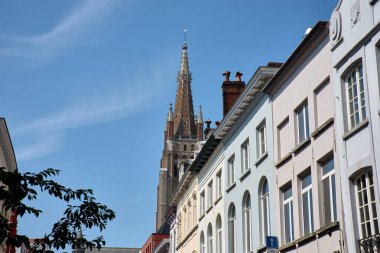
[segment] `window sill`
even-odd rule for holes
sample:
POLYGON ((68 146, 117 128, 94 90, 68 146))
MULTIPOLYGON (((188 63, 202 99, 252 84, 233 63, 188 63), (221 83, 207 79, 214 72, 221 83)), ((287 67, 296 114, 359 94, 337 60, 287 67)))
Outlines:
POLYGON ((239 179, 241 182, 251 173, 251 169, 247 169, 242 175, 239 179))
POLYGON ((219 196, 214 203, 215 206, 222 198, 222 196, 219 196))
POLYGON ((226 193, 227 193, 233 189, 236 185, 236 182, 233 183, 233 184, 226 189, 226 193))
POLYGON ((332 117, 330 118, 320 126, 312 133, 311 132, 311 136, 315 139, 326 130, 334 123, 334 118, 332 117))
POLYGON ((274 165, 275 167, 279 167, 287 161, 292 157, 292 153, 290 152, 287 154, 276 163, 274 165))
POLYGON ((347 140, 348 139, 358 132, 359 131, 366 127, 367 126, 369 122, 368 118, 367 118, 364 120, 356 126, 353 128, 347 131, 346 132, 342 137, 343 140, 347 140))
POLYGON ((311 138, 309 137, 301 143, 296 146, 291 152, 295 154, 299 153, 300 151, 308 145, 310 144, 311 140, 311 138))
POLYGON ((198 220, 199 221, 200 221, 205 217, 205 213, 203 213, 198 220))
POLYGON ((269 157, 268 156, 268 152, 266 152, 255 162, 255 166, 258 167, 261 163, 261 162, 265 160, 265 158, 269 157))
POLYGON ((209 213, 213 207, 213 205, 210 205, 206 211, 206 213, 209 213))
POLYGON ((258 247, 256 251, 259 252, 264 252, 267 248, 267 246, 266 245, 262 245, 258 247))

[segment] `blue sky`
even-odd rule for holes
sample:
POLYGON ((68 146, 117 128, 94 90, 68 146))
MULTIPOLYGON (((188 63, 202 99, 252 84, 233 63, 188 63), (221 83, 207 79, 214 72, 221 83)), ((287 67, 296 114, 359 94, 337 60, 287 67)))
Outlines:
MULTIPOLYGON (((159 164, 163 145, 163 133, 165 120, 170 102, 174 102, 176 89, 176 76, 179 69, 184 28, 188 28, 189 63, 193 76, 192 86, 195 110, 202 104, 204 118, 210 118, 213 122, 221 119, 222 111, 221 91, 222 73, 227 69, 234 73, 239 70, 244 74, 243 79, 247 82, 258 66, 265 65, 270 61, 284 62, 301 41, 306 28, 311 27, 319 20, 328 20, 337 1, 325 0, 251 1, 213 0, 174 1, 127 0, 69 1, 65 0, 15 1, 0 2, 0 116, 6 118, 15 150, 20 172, 37 171, 51 167, 63 170, 57 181, 74 188, 92 188, 98 200, 116 211, 117 217, 103 233, 108 246, 118 246, 141 247, 154 229, 159 164)), ((38 218, 26 217, 20 221, 19 232, 34 237, 41 237, 62 214, 64 205, 43 195, 33 204, 44 210, 44 214, 38 218)), ((83 231, 91 237, 97 231, 83 231)))

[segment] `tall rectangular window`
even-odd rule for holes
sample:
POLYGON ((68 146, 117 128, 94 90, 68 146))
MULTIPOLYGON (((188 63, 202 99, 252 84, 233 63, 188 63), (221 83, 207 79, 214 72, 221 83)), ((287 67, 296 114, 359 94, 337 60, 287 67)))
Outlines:
POLYGON ((305 104, 300 107, 296 112, 297 130, 298 134, 297 135, 297 144, 299 144, 303 142, 307 139, 309 138, 309 123, 308 106, 306 102, 305 104))
POLYGON ((222 173, 223 172, 219 171, 216 176, 216 197, 219 198, 222 194, 222 173))
POLYGON ((258 159, 266 153, 266 128, 265 121, 264 123, 260 125, 257 129, 257 151, 258 159))
POLYGON ((363 70, 362 65, 360 65, 354 69, 345 77, 346 92, 348 124, 350 129, 357 125, 366 118, 366 108, 364 87, 363 74, 363 70))
MULTIPOLYGON (((379 235, 379 228, 377 211, 376 204, 374 184, 372 171, 367 171, 356 178, 355 183, 356 201, 356 205, 358 213, 358 219, 360 234, 360 240, 374 235, 379 235)), ((373 252, 372 250, 368 252, 373 252)))
POLYGON ((322 166, 322 204, 323 220, 321 224, 326 225, 337 220, 336 194, 335 175, 334 163, 334 159, 332 158, 326 162, 322 166))
POLYGON ((230 157, 228 161, 228 176, 227 178, 228 182, 228 186, 231 186, 235 181, 235 157, 234 155, 230 157))
POLYGON ((306 235, 312 232, 313 232, 314 228, 313 215, 312 193, 312 184, 311 175, 309 172, 302 180, 302 205, 303 225, 303 229, 304 235, 306 235))
POLYGON ((247 139, 246 143, 245 141, 241 147, 241 156, 242 162, 241 160, 242 166, 242 173, 246 172, 249 168, 249 142, 247 139))
POLYGON ((208 207, 211 207, 213 203, 213 181, 210 181, 209 185, 208 183, 208 207))
POLYGON ((203 191, 200 195, 200 215, 203 215, 205 212, 205 192, 203 191))
POLYGON ((294 232, 293 211, 293 205, 292 190, 291 185, 283 189, 283 208, 284 222, 284 226, 285 244, 294 240, 294 232))

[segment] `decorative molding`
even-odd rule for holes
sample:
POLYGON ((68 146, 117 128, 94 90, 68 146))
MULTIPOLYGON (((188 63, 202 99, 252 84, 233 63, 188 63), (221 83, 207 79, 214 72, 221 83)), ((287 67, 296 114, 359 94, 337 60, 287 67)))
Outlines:
POLYGON ((351 24, 351 28, 355 26, 360 20, 361 13, 360 10, 360 2, 358 0, 351 6, 350 10, 351 24))
POLYGON ((330 39, 331 45, 334 46, 338 44, 342 38, 341 39, 342 27, 341 15, 339 11, 335 10, 334 11, 332 14, 330 22, 330 30, 329 28, 330 39))

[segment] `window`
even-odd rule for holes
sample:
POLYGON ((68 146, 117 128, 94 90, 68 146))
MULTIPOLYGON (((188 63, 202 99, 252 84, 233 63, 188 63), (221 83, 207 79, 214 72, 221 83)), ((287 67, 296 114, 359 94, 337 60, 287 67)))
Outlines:
POLYGON ((208 183, 208 207, 211 207, 213 203, 213 181, 210 181, 209 185, 208 183))
POLYGON ((188 208, 187 206, 188 210, 188 230, 190 233, 192 226, 192 209, 191 202, 189 199, 188 204, 188 208))
POLYGON ((219 171, 216 176, 216 196, 217 198, 221 197, 222 193, 222 174, 221 176, 222 172, 220 171, 219 171))
POLYGON ((187 145, 184 145, 183 147, 184 151, 187 151, 187 145))
POLYGON ((222 245, 223 245, 222 243, 223 239, 222 234, 222 226, 221 217, 222 216, 218 215, 216 221, 216 231, 217 229, 216 241, 217 253, 221 253, 223 252, 222 245))
POLYGON ((374 184, 372 171, 367 171, 359 176, 355 181, 356 203, 357 210, 358 214, 358 218, 360 234, 360 239, 362 239, 375 235, 379 234, 379 228, 377 212, 376 205, 374 184))
POLYGON ((308 106, 306 102, 305 104, 300 107, 296 112, 297 128, 298 132, 297 139, 297 144, 299 144, 303 142, 307 139, 309 138, 309 125, 308 106))
POLYGON ((251 209, 251 201, 250 194, 248 193, 245 198, 243 204, 243 219, 244 225, 243 229, 244 239, 244 248, 245 252, 249 253, 252 249, 252 242, 251 238, 252 234, 252 230, 251 223, 252 219, 251 214, 252 216, 251 209))
POLYGON ((266 244, 266 237, 270 235, 270 231, 269 214, 269 186, 267 180, 265 179, 262 185, 261 192, 260 200, 261 202, 261 220, 260 218, 261 224, 261 240, 262 244, 266 244))
POLYGON ((228 161, 228 186, 231 186, 235 181, 235 157, 234 155, 230 157, 228 161))
POLYGON ((345 78, 346 92, 347 109, 348 123, 350 129, 357 125, 366 118, 365 94, 364 90, 363 73, 362 64, 352 70, 345 78))
POLYGON ((323 225, 326 225, 332 222, 337 220, 336 197, 335 175, 334 164, 334 159, 332 158, 326 162, 322 166, 322 199, 323 225))
POLYGON ((213 253, 213 235, 211 223, 209 223, 207 231, 207 240, 208 238, 207 246, 207 250, 208 248, 207 252, 209 253, 213 253))
POLYGON ((242 162, 241 160, 242 166, 242 173, 246 172, 249 168, 249 141, 247 140, 241 147, 241 156, 242 162))
POLYGON ((200 215, 203 215, 205 212, 205 192, 203 191, 200 195, 200 215))
POLYGON ((200 253, 206 253, 205 250, 205 245, 204 234, 202 230, 200 237, 200 253))
POLYGON ((234 204, 231 204, 229 208, 228 219, 228 233, 229 253, 235 253, 236 251, 236 232, 235 234, 236 226, 236 213, 234 204))
POLYGON ((301 184, 302 184, 302 205, 303 225, 303 229, 304 235, 306 235, 314 231, 313 214, 312 193, 312 182, 311 175, 310 173, 303 177, 301 184))
POLYGON ((194 151, 194 144, 192 144, 191 147, 191 151, 194 151))
POLYGON ((258 158, 262 157, 266 152, 266 126, 264 121, 257 129, 257 152, 258 158))
POLYGON ((284 226, 285 244, 294 240, 294 233, 293 212, 293 205, 292 190, 291 185, 289 186, 283 190, 283 204, 284 226))
POLYGON ((184 212, 183 210, 184 215, 182 216, 184 216, 183 231, 183 233, 184 237, 187 233, 187 228, 188 230, 187 224, 188 226, 187 220, 188 216, 187 215, 187 210, 185 206, 184 208, 184 212))

